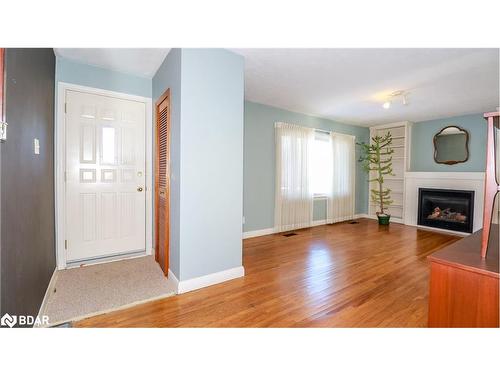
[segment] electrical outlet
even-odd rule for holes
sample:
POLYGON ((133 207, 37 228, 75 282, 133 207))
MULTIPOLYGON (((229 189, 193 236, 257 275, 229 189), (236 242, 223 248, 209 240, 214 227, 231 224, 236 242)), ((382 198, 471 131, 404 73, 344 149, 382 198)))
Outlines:
POLYGON ((34 153, 35 155, 39 155, 40 153, 40 148, 39 139, 35 138, 34 139, 34 153))
POLYGON ((7 128, 8 124, 6 122, 0 121, 0 142, 5 142, 7 139, 7 128))
POLYGON ((245 224, 245 218, 243 215, 242 223, 245 224))

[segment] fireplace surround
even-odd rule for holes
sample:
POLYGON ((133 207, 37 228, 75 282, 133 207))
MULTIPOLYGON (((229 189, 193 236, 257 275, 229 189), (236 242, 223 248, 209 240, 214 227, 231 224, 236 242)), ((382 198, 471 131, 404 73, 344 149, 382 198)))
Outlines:
POLYGON ((418 225, 467 233, 473 233, 474 201, 475 191, 426 188, 419 188, 418 211, 418 225))

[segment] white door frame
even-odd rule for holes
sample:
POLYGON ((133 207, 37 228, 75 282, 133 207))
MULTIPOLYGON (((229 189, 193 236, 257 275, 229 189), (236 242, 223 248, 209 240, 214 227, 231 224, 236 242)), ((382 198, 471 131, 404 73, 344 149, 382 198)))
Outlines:
POLYGON ((146 191, 146 213, 145 254, 150 256, 153 252, 153 225, 152 221, 153 217, 153 163, 152 150, 153 140, 152 133, 153 129, 152 122, 152 99, 147 97, 138 96, 100 89, 62 82, 58 82, 57 91, 54 152, 55 188, 56 259, 57 263, 57 268, 61 270, 67 267, 65 247, 66 228, 65 227, 65 212, 66 208, 65 199, 65 183, 64 179, 65 167, 65 104, 66 92, 69 90, 85 93, 101 95, 119 99, 130 100, 145 103, 145 152, 146 172, 145 177, 146 181, 145 185, 146 191))

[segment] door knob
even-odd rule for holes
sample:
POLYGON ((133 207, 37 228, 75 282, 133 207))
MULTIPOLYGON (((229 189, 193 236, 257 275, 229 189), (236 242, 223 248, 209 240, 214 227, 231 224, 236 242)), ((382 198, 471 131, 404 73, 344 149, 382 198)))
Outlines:
POLYGON ((138 187, 137 190, 138 192, 142 192, 143 190, 143 188, 142 187, 138 187))

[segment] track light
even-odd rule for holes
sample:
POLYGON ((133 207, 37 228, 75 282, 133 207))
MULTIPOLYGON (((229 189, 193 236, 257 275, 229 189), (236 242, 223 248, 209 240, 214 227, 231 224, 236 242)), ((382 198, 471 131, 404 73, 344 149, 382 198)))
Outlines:
POLYGON ((387 100, 383 103, 382 107, 385 109, 389 109, 392 105, 392 101, 397 98, 400 97, 402 100, 403 105, 408 105, 408 99, 407 97, 408 93, 402 90, 398 90, 393 92, 389 95, 387 100))

